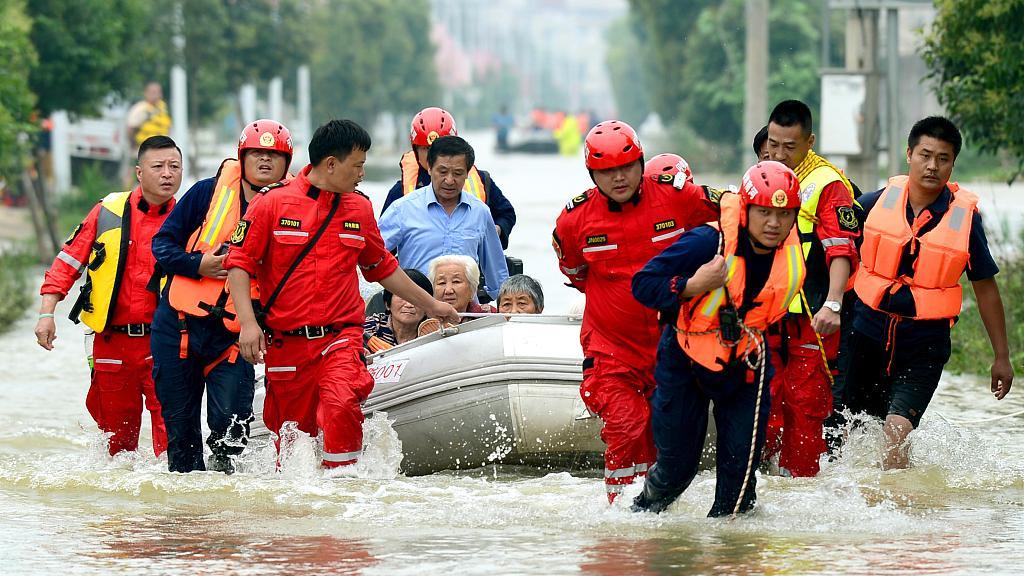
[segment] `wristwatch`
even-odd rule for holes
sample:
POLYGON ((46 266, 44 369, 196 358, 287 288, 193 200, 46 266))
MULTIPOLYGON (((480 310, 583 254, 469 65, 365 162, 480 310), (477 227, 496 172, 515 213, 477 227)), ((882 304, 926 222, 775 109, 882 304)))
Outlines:
POLYGON ((838 301, 832 300, 827 300, 823 303, 823 307, 829 309, 835 313, 839 314, 842 308, 842 303, 838 301))

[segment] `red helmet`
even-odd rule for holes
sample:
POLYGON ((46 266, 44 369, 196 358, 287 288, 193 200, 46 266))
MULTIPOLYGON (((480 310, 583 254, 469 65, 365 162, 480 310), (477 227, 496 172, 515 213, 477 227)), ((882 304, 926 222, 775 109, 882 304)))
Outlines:
POLYGON ((414 116, 411 124, 410 141, 413 146, 429 146, 438 137, 453 135, 457 135, 457 130, 454 118, 444 109, 437 107, 429 107, 422 110, 414 116))
POLYGON ((782 163, 774 161, 762 161, 749 168, 743 176, 742 183, 741 198, 746 206, 753 205, 777 208, 796 209, 800 207, 799 180, 793 171, 782 163))
POLYGON ((689 182, 693 182, 693 178, 691 170, 687 161, 677 154, 666 153, 655 156, 645 163, 644 178, 651 178, 658 182, 669 183, 675 183, 678 176, 682 173, 681 180, 689 182))
POLYGON ((239 138, 238 149, 238 158, 241 162, 243 151, 251 149, 263 149, 276 151, 282 153, 286 156, 286 173, 293 155, 293 145, 289 130, 282 124, 276 121, 267 119, 260 119, 246 125, 239 138))
POLYGON ((629 164, 643 157, 643 150, 638 137, 634 129, 624 122, 613 120, 599 123, 590 130, 585 139, 585 161, 587 169, 596 170, 602 170, 629 164))

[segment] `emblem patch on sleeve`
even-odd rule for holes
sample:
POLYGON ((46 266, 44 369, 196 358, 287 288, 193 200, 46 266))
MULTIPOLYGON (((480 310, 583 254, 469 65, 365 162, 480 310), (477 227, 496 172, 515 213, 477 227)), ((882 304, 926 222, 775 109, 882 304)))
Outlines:
POLYGON ((846 206, 841 206, 836 208, 836 211, 838 223, 841 228, 848 231, 855 232, 859 230, 859 223, 855 212, 852 207, 846 206))
POLYGON ((589 196, 586 194, 580 194, 569 201, 566 205, 566 211, 570 211, 574 209, 588 200, 589 196))
POLYGON ((67 238, 64 242, 65 245, 71 245, 80 232, 82 228, 82 224, 80 222, 67 238))
POLYGON ((561 247, 561 243, 556 233, 552 232, 552 247, 555 253, 558 260, 562 260, 564 256, 561 247))
POLYGON ((241 245, 246 237, 250 222, 245 220, 240 220, 230 237, 229 242, 234 245, 241 245))
POLYGON ((301 229, 301 221, 297 219, 281 217, 279 221, 278 225, 282 227, 297 229, 301 229))

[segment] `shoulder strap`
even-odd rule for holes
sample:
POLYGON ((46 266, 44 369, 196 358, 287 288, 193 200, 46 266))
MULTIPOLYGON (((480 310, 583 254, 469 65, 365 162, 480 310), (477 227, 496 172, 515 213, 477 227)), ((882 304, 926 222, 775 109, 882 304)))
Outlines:
POLYGON ((334 216, 340 204, 340 192, 334 196, 331 208, 324 221, 306 246, 297 256, 283 276, 273 292, 268 298, 265 304, 262 305, 260 313, 261 319, 267 316, 271 307, 276 300, 290 276, 292 275, 302 261, 310 252, 326 230, 334 216))

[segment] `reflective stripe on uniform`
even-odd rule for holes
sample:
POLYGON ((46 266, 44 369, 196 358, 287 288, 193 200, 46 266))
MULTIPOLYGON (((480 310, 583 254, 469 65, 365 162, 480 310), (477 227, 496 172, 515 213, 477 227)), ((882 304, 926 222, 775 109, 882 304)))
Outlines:
POLYGON ((119 365, 123 364, 123 361, 118 359, 112 359, 94 358, 94 364, 104 364, 119 365))
POLYGON ((321 353, 322 356, 326 355, 333 347, 337 345, 342 344, 349 341, 349 338, 345 337, 347 338, 342 338, 337 340, 333 342, 324 349, 321 353))
POLYGON ((361 235, 342 233, 338 233, 339 238, 344 238, 361 241, 365 241, 365 237, 361 235))
MULTIPOLYGON (((216 208, 214 220, 206 230, 201 239, 205 244, 212 246, 216 241, 225 223, 225 218, 235 199, 235 194, 234 190, 227 186, 223 186, 223 190, 216 208)), ((233 226, 238 223, 230 223, 233 226)))
POLYGON ((596 246, 592 246, 581 249, 585 253, 592 252, 598 252, 618 249, 618 244, 608 244, 610 245, 596 246))
POLYGON ((649 467, 647 463, 642 463, 613 470, 605 468, 605 479, 613 479, 630 477, 647 471, 649 467))
POLYGON ((81 262, 63 250, 57 253, 57 259, 61 260, 72 267, 79 272, 86 267, 81 263, 81 262))
POLYGON ((827 238, 821 240, 822 246, 826 248, 834 246, 844 245, 848 245, 852 243, 850 239, 846 238, 827 238))
POLYGON ((309 236, 309 233, 304 231, 280 230, 274 230, 272 235, 279 236, 296 236, 305 237, 309 236))
POLYGON ((345 462, 358 460, 359 456, 361 455, 361 451, 348 452, 344 453, 330 453, 325 451, 322 457, 323 461, 330 462, 345 462))
POLYGON ((680 229, 672 231, 659 235, 652 237, 652 242, 659 242, 659 241, 675 237, 684 233, 685 229, 680 228, 680 229))
POLYGON ((582 265, 574 268, 563 267, 565 266, 560 266, 560 268, 564 273, 569 274, 576 274, 582 271, 586 268, 586 265, 582 265))
POLYGON ((279 366, 275 367, 267 367, 266 370, 267 373, 292 372, 295 372, 298 368, 295 366, 279 366))

